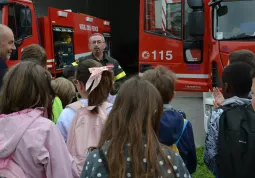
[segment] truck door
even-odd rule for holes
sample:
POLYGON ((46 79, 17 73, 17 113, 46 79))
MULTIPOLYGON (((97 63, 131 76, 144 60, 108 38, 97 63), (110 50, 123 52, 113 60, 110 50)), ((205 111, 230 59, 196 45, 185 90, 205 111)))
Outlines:
POLYGON ((7 61, 7 64, 9 67, 18 63, 19 62, 20 54, 23 48, 27 45, 35 43, 38 44, 39 40, 35 22, 37 20, 32 18, 34 14, 34 12, 32 8, 31 10, 32 5, 31 1, 30 3, 18 4, 20 3, 5 3, 1 4, 0 2, 0 6, 4 9, 5 9, 2 20, 2 24, 4 24, 8 26, 12 29, 14 35, 15 41, 16 49, 11 56, 10 60, 7 61), (35 29, 32 28, 32 24, 34 25, 35 29), (34 35, 33 38, 32 37, 31 39, 32 35, 34 35))
POLYGON ((149 68, 155 67, 158 65, 162 65, 166 66, 176 74, 177 79, 176 90, 179 91, 200 91, 198 92, 208 91, 208 78, 209 78, 206 58, 203 52, 203 37, 199 38, 194 38, 189 35, 189 29, 194 27, 189 25, 189 15, 192 11, 187 4, 185 0, 141 0, 141 6, 140 13, 145 15, 140 15, 139 54, 139 68, 140 72, 143 72, 149 68), (141 23, 143 20, 144 24, 141 23))

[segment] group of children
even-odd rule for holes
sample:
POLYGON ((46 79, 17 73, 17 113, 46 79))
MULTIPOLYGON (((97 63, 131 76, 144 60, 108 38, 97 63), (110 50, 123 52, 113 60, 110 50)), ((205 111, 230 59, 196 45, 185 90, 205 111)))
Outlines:
POLYGON ((0 175, 9 177, 10 172, 24 175, 28 177, 115 177, 190 177, 196 169, 196 155, 192 127, 184 112, 178 111, 172 108, 170 103, 174 96, 175 80, 174 74, 166 68, 162 66, 149 70, 141 77, 134 77, 126 81, 115 96, 110 104, 109 97, 113 87, 114 79, 111 67, 103 66, 95 60, 90 59, 80 62, 76 68, 74 76, 69 78, 61 77, 53 80, 46 68, 46 54, 43 48, 37 45, 30 45, 23 50, 21 63, 13 67, 6 73, 0 93, 0 124, 1 130, 0 135, 1 141, 0 152, 0 175))
MULTIPOLYGON (((147 70, 141 77, 135 76, 125 82, 114 97, 110 95, 114 82, 113 74, 110 66, 103 66, 95 60, 89 59, 80 62, 73 73, 66 78, 62 77, 53 80, 46 68, 46 54, 43 48, 38 45, 31 45, 24 49, 21 56, 22 62, 11 68, 5 75, 3 85, 0 92, 0 176, 5 177, 35 177, 39 178, 50 177, 54 178, 89 177, 133 177, 137 178, 144 177, 178 177, 189 178, 196 170, 197 162, 194 138, 191 124, 183 111, 175 110, 170 104, 175 95, 175 76, 173 72, 162 66, 147 70), (115 98, 109 102, 111 97, 115 98)), ((215 105, 216 109, 212 113, 208 126, 208 131, 206 139, 204 159, 207 166, 217 177, 227 178, 231 175, 241 175, 237 170, 230 174, 231 166, 225 166, 221 162, 228 163, 226 158, 231 158, 235 161, 232 154, 226 151, 222 144, 230 140, 220 137, 224 135, 234 139, 231 129, 226 132, 221 131, 230 126, 225 124, 231 122, 229 118, 238 115, 236 111, 228 111, 237 106, 244 106, 255 105, 249 98, 250 90, 255 93, 255 77, 250 74, 254 69, 254 54, 250 55, 251 59, 239 51, 239 53, 233 53, 229 64, 224 70, 222 76, 222 94, 218 89, 214 89, 215 105)), ((242 139, 238 137, 240 143, 231 144, 243 144, 249 141, 242 132, 242 139)), ((247 147, 241 145, 241 150, 245 152, 247 147)), ((252 116, 253 112, 248 109, 248 115, 252 116)), ((240 114, 241 123, 246 123, 240 114)), ((248 176, 247 170, 244 175, 248 176)))

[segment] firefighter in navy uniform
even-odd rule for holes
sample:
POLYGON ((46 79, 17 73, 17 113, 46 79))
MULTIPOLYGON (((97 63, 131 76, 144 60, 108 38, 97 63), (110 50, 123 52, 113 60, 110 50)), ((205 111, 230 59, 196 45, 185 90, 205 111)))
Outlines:
POLYGON ((104 66, 110 65, 113 66, 114 78, 114 91, 110 94, 116 94, 122 82, 123 83, 126 79, 126 74, 121 67, 117 60, 107 55, 104 51, 106 47, 104 36, 98 33, 94 33, 96 34, 92 34, 89 39, 89 47, 92 52, 90 55, 83 57, 79 58, 79 62, 89 59, 93 59, 99 62, 104 66))

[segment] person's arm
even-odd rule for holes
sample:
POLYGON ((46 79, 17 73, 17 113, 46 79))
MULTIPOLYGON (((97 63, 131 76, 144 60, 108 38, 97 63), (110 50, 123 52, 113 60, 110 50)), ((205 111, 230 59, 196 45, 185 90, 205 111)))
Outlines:
POLYGON ((73 109, 69 108, 65 108, 61 113, 58 120, 56 125, 62 135, 63 135, 65 142, 67 141, 67 137, 69 128, 71 125, 73 119, 75 115, 75 111, 73 109))
POLYGON ((218 167, 217 165, 216 158, 218 154, 219 149, 218 142, 218 138, 219 130, 217 122, 221 115, 223 110, 219 109, 212 112, 211 117, 209 120, 208 125, 208 132, 206 135, 205 143, 204 156, 204 161, 209 170, 215 175, 216 175, 218 167))
POLYGON ((60 98, 56 96, 54 99, 53 106, 53 119, 54 123, 57 123, 57 121, 60 115, 63 110, 62 102, 61 102, 60 98))
POLYGON ((114 95, 116 94, 123 82, 124 83, 126 81, 127 77, 125 72, 120 65, 118 61, 112 58, 114 67, 113 69, 114 75, 114 91, 111 93, 114 95))
MULTIPOLYGON (((184 159, 186 164, 187 169, 188 169, 190 174, 192 174, 196 171, 197 163, 196 150, 194 136, 193 132, 192 125, 189 121, 184 131, 183 136, 182 136, 185 142, 184 144, 186 145, 187 150, 185 155, 185 159, 183 157, 183 161, 184 159)), ((181 144, 181 143, 182 142, 178 143, 181 144)))
POLYGON ((42 139, 42 145, 38 150, 38 151, 35 156, 35 162, 38 164, 44 165, 45 170, 47 178, 77 178, 79 177, 76 165, 73 159, 68 151, 67 147, 62 137, 60 132, 58 130, 55 125, 52 124, 45 134, 44 139, 43 141, 42 139))

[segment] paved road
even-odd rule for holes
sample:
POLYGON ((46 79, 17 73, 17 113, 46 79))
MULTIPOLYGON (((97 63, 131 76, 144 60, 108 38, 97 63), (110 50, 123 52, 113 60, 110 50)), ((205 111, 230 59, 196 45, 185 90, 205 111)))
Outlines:
POLYGON ((202 93, 179 92, 178 92, 177 93, 177 94, 172 103, 172 104, 174 108, 184 110, 190 122, 192 123, 196 146, 197 147, 204 145, 205 134, 203 122, 203 102, 202 93))

